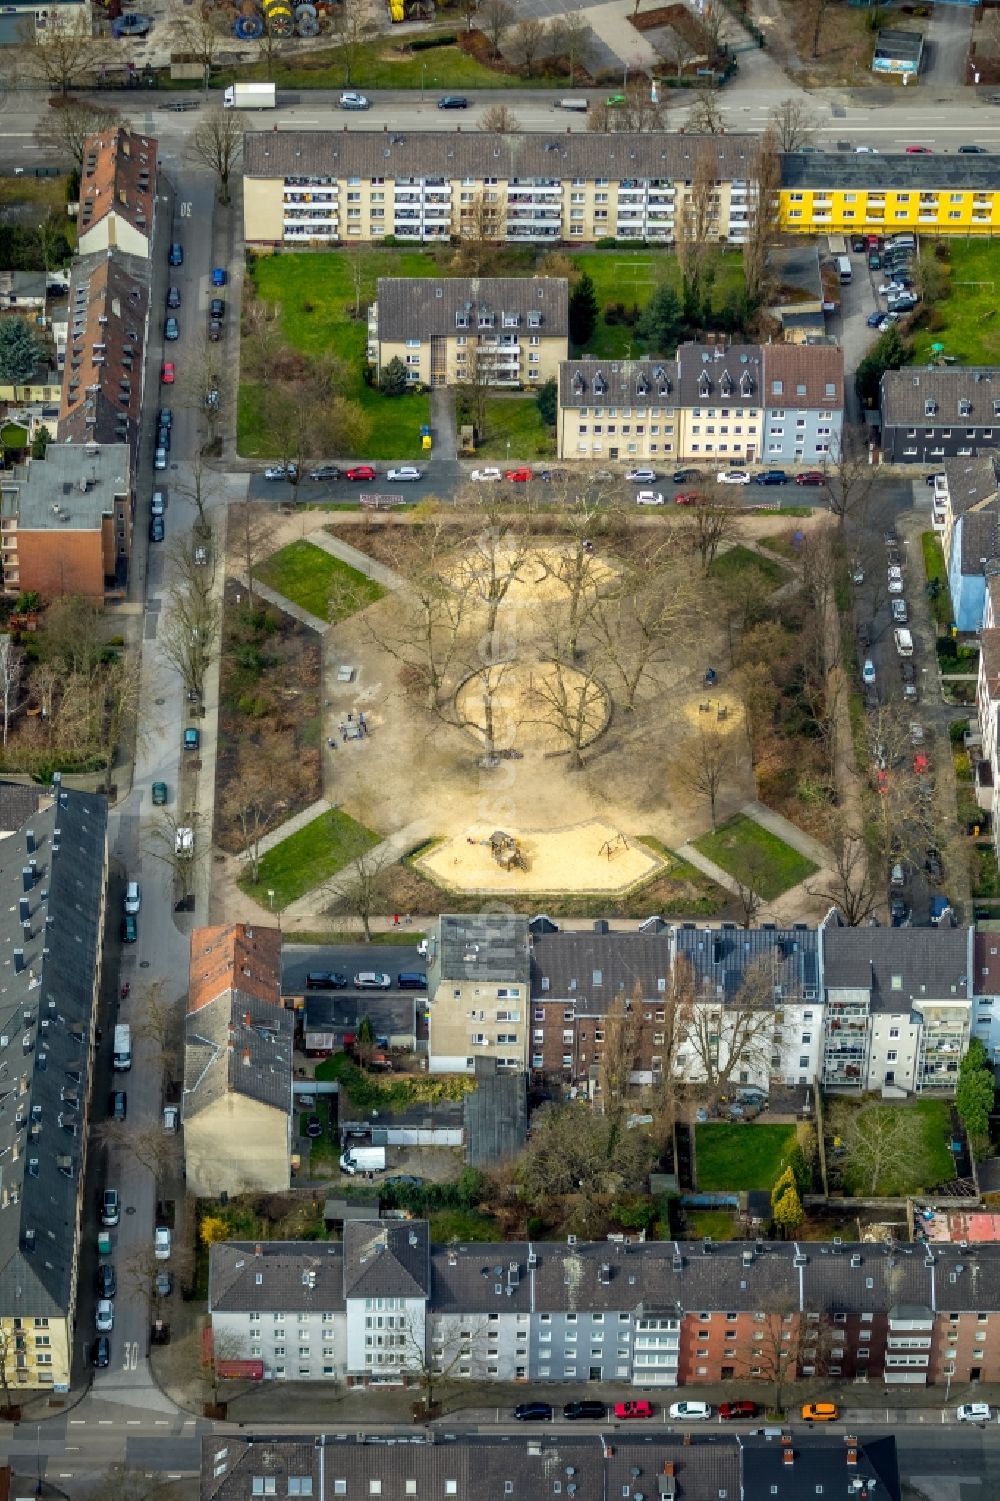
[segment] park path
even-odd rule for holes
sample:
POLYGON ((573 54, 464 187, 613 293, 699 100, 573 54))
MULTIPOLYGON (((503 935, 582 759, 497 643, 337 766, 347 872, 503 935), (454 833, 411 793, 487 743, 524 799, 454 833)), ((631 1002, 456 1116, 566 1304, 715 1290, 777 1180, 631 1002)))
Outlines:
POLYGON ((832 852, 819 841, 801 829, 782 815, 756 800, 751 800, 739 810, 743 815, 757 823, 820 867, 832 862, 832 852))
POLYGON ((332 811, 334 804, 325 796, 318 799, 306 808, 291 817, 275 829, 261 838, 259 848, 261 855, 273 848, 326 812, 332 811))
MULTIPOLYGON (((253 586, 254 594, 266 600, 284 613, 292 617, 322 637, 330 630, 330 623, 315 616, 278 591, 262 583, 255 578, 253 586)), ((246 574, 239 574, 241 582, 248 587, 246 574)))
POLYGON ((309 541, 339 560, 345 563, 389 591, 398 591, 404 587, 404 580, 390 568, 324 530, 319 530, 310 534, 309 541))
MULTIPOLYGON (((386 866, 396 863, 414 848, 433 836, 435 829, 431 819, 420 819, 406 825, 366 852, 364 859, 369 867, 376 862, 386 866)), ((283 925, 305 919, 313 921, 323 914, 326 903, 322 888, 316 888, 283 909, 283 925)), ((359 870, 359 862, 352 862, 337 872, 336 879, 347 887, 359 870)))

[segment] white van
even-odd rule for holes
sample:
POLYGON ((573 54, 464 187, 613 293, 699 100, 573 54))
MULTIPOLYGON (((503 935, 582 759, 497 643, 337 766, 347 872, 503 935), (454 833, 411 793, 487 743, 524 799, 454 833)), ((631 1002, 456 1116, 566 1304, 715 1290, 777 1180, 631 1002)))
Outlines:
POLYGON ((913 642, 911 632, 907 629, 899 628, 894 631, 894 640, 896 651, 900 657, 912 657, 913 653, 913 642))
POLYGON ((581 97, 567 97, 559 100, 555 107, 559 109, 574 112, 586 113, 589 107, 588 99, 581 97))

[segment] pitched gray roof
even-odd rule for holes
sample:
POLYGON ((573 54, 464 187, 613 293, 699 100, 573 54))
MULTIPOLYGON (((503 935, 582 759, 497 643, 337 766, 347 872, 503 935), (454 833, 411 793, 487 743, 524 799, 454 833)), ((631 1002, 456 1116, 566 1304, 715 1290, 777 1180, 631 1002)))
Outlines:
MULTIPOLYGON (((382 1501, 407 1501, 415 1484, 417 1497, 455 1496, 456 1501, 549 1501, 567 1494, 569 1476, 576 1488, 570 1501, 602 1501, 635 1493, 640 1476, 647 1476, 645 1495, 657 1497, 657 1475, 672 1471, 681 1501, 713 1501, 740 1496, 740 1445, 736 1436, 722 1433, 636 1437, 617 1431, 607 1449, 593 1436, 538 1434, 522 1437, 482 1436, 458 1431, 435 1443, 419 1432, 369 1436, 361 1442, 340 1432, 302 1438, 255 1436, 252 1441, 232 1433, 203 1439, 201 1501, 250 1501, 264 1492, 264 1477, 273 1477, 276 1497, 294 1494, 288 1477, 312 1476, 312 1497, 340 1495, 348 1501, 369 1501, 371 1481, 377 1481, 382 1501)), ((803 1434, 796 1442, 808 1446, 812 1436, 803 1434)))
POLYGON ((498 1069, 496 1058, 478 1057, 475 1065, 476 1087, 464 1100, 464 1120, 466 1135, 465 1159, 470 1165, 494 1167, 518 1154, 525 1145, 527 1134, 526 1076, 518 1071, 498 1069))
POLYGON ((298 1242, 244 1242, 228 1241, 214 1244, 210 1249, 208 1305, 210 1312, 272 1311, 277 1312, 336 1312, 344 1309, 343 1280, 343 1248, 339 1243, 324 1241, 298 1242))
POLYGON ((871 1009, 895 1013, 909 1011, 912 1005, 937 1000, 959 1000, 972 995, 972 964, 969 928, 936 927, 903 929, 874 929, 827 924, 824 929, 823 948, 824 982, 826 988, 869 989, 871 1009))
POLYGON ((3 1165, 4 1207, 0 1208, 0 1316, 58 1317, 70 1310, 77 1255, 77 1210, 91 1083, 94 979, 101 963, 106 865, 106 802, 98 795, 60 789, 56 799, 47 798, 22 829, 0 843, 0 945, 5 971, 0 1007, 0 1073, 6 1086, 0 1104, 0 1161, 3 1165), (30 862, 36 862, 34 879, 24 873, 30 862), (34 851, 28 848, 27 830, 33 833, 34 851))
POLYGON ((393 1223, 368 1222, 350 1222, 344 1226, 344 1297, 386 1296, 417 1298, 428 1296, 430 1288, 429 1228, 426 1222, 393 1223))
POLYGON ((527 278, 506 277, 464 278, 380 278, 377 283, 377 331, 379 340, 396 342, 415 337, 425 339, 437 335, 452 336, 466 328, 474 333, 478 330, 480 314, 493 315, 492 332, 536 333, 542 337, 566 337, 568 332, 568 283, 565 278, 538 276, 527 278), (504 319, 518 319, 514 327, 504 319))
POLYGON ((496 982, 509 982, 527 985, 529 976, 529 944, 526 918, 514 915, 482 913, 456 916, 444 915, 440 918, 440 944, 433 968, 441 980, 496 982))
POLYGON ((970 509, 996 501, 1000 483, 1000 452, 979 453, 976 457, 945 458, 942 467, 948 486, 950 507, 954 516, 961 516, 970 509))
POLYGON ((995 503, 987 509, 969 511, 961 519, 960 528, 961 550, 960 567, 962 575, 978 577, 984 576, 987 571, 996 571, 997 561, 1000 556, 1000 503, 995 503))
POLYGON ((768 1438, 749 1435, 742 1441, 744 1494, 748 1499, 777 1497, 779 1501, 800 1501, 820 1495, 847 1497, 854 1495, 888 1501, 899 1501, 901 1493, 895 1439, 886 1436, 832 1437, 817 1433, 806 1438, 799 1431, 792 1434, 792 1463, 784 1458, 785 1445, 780 1438, 768 1438), (863 1481, 871 1488, 853 1489, 855 1481, 863 1481))
POLYGON ((247 178, 299 177, 313 175, 376 177, 399 179, 494 177, 501 181, 538 179, 545 182, 576 178, 618 180, 690 181, 706 156, 714 160, 716 179, 722 181, 749 178, 759 139, 756 135, 721 134, 705 136, 658 132, 638 134, 559 130, 498 135, 459 128, 452 131, 303 130, 249 131, 244 135, 243 170, 247 178))
POLYGON ((712 344, 685 343, 679 346, 677 353, 679 373, 680 405, 690 407, 708 404, 715 406, 721 403, 742 404, 758 408, 766 405, 763 387, 761 347, 754 345, 727 345, 723 341, 712 344))
POLYGON ((650 934, 611 932, 605 934, 570 931, 536 937, 533 942, 531 988, 533 1001, 571 1002, 581 1015, 604 1015, 617 996, 632 998, 637 989, 642 999, 654 1000, 665 993, 670 973, 670 933, 650 934))
POLYGON ((678 374, 676 361, 669 359, 641 360, 602 360, 590 357, 561 362, 559 370, 559 389, 560 403, 564 408, 598 405, 644 405, 671 409, 676 406, 678 397, 678 374))
POLYGON ((287 1115, 291 1109, 294 1018, 291 1013, 241 989, 227 989, 185 1019, 184 1117, 189 1120, 215 1103, 231 1090, 287 1115))
POLYGON ((995 190, 1000 164, 1000 157, 988 155, 948 155, 866 154, 821 152, 783 154, 782 159, 782 186, 790 189, 853 188, 871 191, 882 189, 911 191, 945 189, 954 191, 995 190))
POLYGON ((819 1000, 820 970, 818 934, 813 928, 773 929, 701 928, 686 925, 674 929, 675 954, 684 956, 692 967, 699 994, 723 994, 730 999, 740 989, 748 965, 766 960, 784 997, 819 1000))
POLYGON ((923 428, 988 426, 1000 421, 1000 367, 954 367, 933 368, 906 367, 897 371, 886 371, 882 378, 880 403, 883 427, 900 426, 923 428), (968 413, 959 409, 962 402, 968 403, 968 413))
MULTIPOLYGON (((376 1034, 396 1035, 400 1034, 415 1035, 417 995, 413 993, 366 992, 362 994, 307 992, 304 1007, 304 1031, 355 1031, 363 1018, 368 1017, 376 1034)), ((419 1002, 425 1001, 421 993, 419 1002)))

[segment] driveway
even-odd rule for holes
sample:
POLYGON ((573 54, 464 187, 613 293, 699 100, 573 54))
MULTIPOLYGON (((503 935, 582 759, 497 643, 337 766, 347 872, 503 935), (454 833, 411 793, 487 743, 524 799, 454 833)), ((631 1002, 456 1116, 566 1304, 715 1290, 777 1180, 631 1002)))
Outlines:
POLYGON ((928 84, 939 87, 961 87, 965 81, 966 61, 970 41, 974 11, 971 7, 953 4, 935 5, 927 28, 925 51, 926 62, 921 82, 925 88, 928 84))

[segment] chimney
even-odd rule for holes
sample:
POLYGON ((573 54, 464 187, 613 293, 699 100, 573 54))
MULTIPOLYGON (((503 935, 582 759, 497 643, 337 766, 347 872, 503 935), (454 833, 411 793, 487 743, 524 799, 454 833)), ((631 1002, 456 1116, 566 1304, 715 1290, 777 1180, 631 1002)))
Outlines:
POLYGON ((259 1258, 262 1254, 262 1247, 260 1243, 255 1244, 254 1255, 259 1258))
POLYGON ((244 1048, 242 1054, 242 1061, 245 1066, 249 1066, 251 1061, 251 1054, 249 1048, 244 1048))
POLYGON ((792 1466, 794 1463, 794 1452, 793 1448, 789 1447, 787 1448, 783 1448, 783 1461, 786 1466, 792 1466))
POLYGON ((663 1466, 663 1474, 667 1476, 674 1476, 676 1473, 676 1463, 672 1461, 664 1461, 663 1466))
POLYGON ((22 973, 25 967, 24 960, 24 951, 20 948, 14 948, 14 969, 16 974, 22 973))
POLYGON ((25 893, 30 892, 33 884, 33 874, 29 865, 22 868, 22 888, 25 893))
POLYGON ((248 1010, 243 1013, 242 1019, 244 1026, 249 1027, 252 1025, 252 1015, 248 1010))
POLYGON ((850 1438, 848 1441, 848 1446, 846 1454, 846 1460, 848 1468, 856 1468, 858 1464, 858 1451, 856 1438, 850 1438))
POLYGON ((34 831, 30 829, 26 831, 26 850, 29 855, 35 853, 36 848, 35 835, 34 831))
POLYGON ((30 917, 30 905, 28 897, 22 895, 19 899, 19 914, 22 924, 28 921, 30 917))

